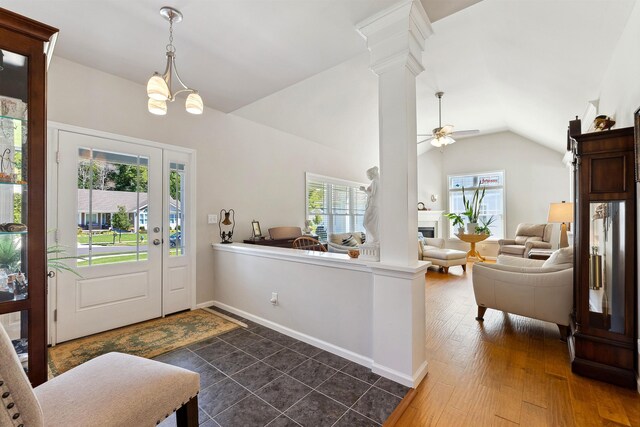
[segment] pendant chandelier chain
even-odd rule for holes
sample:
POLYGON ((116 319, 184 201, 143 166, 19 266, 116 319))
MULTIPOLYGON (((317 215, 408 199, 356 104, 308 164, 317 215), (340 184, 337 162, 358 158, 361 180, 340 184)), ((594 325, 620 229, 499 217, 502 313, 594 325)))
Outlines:
POLYGON ((172 16, 169 20, 170 25, 169 32, 169 44, 167 44, 166 48, 168 52, 172 52, 175 53, 175 47, 173 44, 173 18, 172 16))

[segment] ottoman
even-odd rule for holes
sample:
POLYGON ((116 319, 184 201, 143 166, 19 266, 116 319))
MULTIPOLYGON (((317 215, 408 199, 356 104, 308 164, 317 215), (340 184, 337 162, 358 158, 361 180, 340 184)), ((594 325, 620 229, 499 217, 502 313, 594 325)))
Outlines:
POLYGON ((463 251, 451 249, 439 248, 429 248, 424 250, 422 259, 428 261, 432 262, 432 264, 441 267, 447 274, 450 266, 462 266, 463 271, 466 271, 467 253, 463 251))

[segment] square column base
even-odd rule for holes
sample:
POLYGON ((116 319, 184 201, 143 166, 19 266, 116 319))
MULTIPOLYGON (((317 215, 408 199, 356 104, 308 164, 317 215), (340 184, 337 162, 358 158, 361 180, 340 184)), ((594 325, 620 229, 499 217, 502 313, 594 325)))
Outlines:
POLYGON ((410 267, 379 264, 369 266, 373 269, 374 280, 373 303, 373 360, 372 371, 409 387, 417 387, 427 373, 427 364, 425 350, 425 273, 431 262, 420 262, 415 266, 410 267))

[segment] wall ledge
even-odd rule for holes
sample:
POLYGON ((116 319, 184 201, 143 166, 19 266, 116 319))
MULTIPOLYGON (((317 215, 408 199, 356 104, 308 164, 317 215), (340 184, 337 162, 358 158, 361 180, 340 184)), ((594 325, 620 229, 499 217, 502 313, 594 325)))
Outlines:
POLYGON ((413 276, 424 273, 432 263, 418 260, 414 266, 390 264, 349 258, 346 254, 327 252, 307 251, 240 243, 225 244, 219 243, 212 243, 211 245, 214 251, 228 252, 300 263, 319 265, 334 268, 368 272, 373 272, 377 274, 382 274, 400 277, 406 277, 413 276))

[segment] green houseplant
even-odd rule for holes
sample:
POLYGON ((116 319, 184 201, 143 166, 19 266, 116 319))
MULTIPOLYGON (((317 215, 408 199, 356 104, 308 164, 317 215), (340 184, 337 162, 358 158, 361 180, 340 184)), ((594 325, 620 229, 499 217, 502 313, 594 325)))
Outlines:
POLYGON ((464 221, 461 215, 454 213, 446 213, 445 215, 448 219, 452 221, 453 228, 457 226, 458 230, 458 233, 464 233, 464 221))
POLYGON ((491 234, 490 228, 489 228, 492 223, 495 222, 495 217, 492 215, 488 220, 482 219, 480 219, 480 221, 481 225, 476 226, 475 231, 479 234, 486 234, 490 236, 491 234))
POLYGON ((467 225, 467 232, 470 234, 474 233, 478 224, 478 219, 479 217, 483 199, 484 199, 486 188, 484 187, 479 187, 475 190, 473 195, 471 199, 467 199, 465 192, 465 188, 462 187, 463 200, 464 210, 463 215, 467 217, 469 221, 467 225))
POLYGON ((20 266, 21 259, 21 255, 20 251, 17 246, 16 240, 11 236, 3 236, 0 240, 0 268, 5 269, 9 273, 15 272, 19 270, 20 266))

